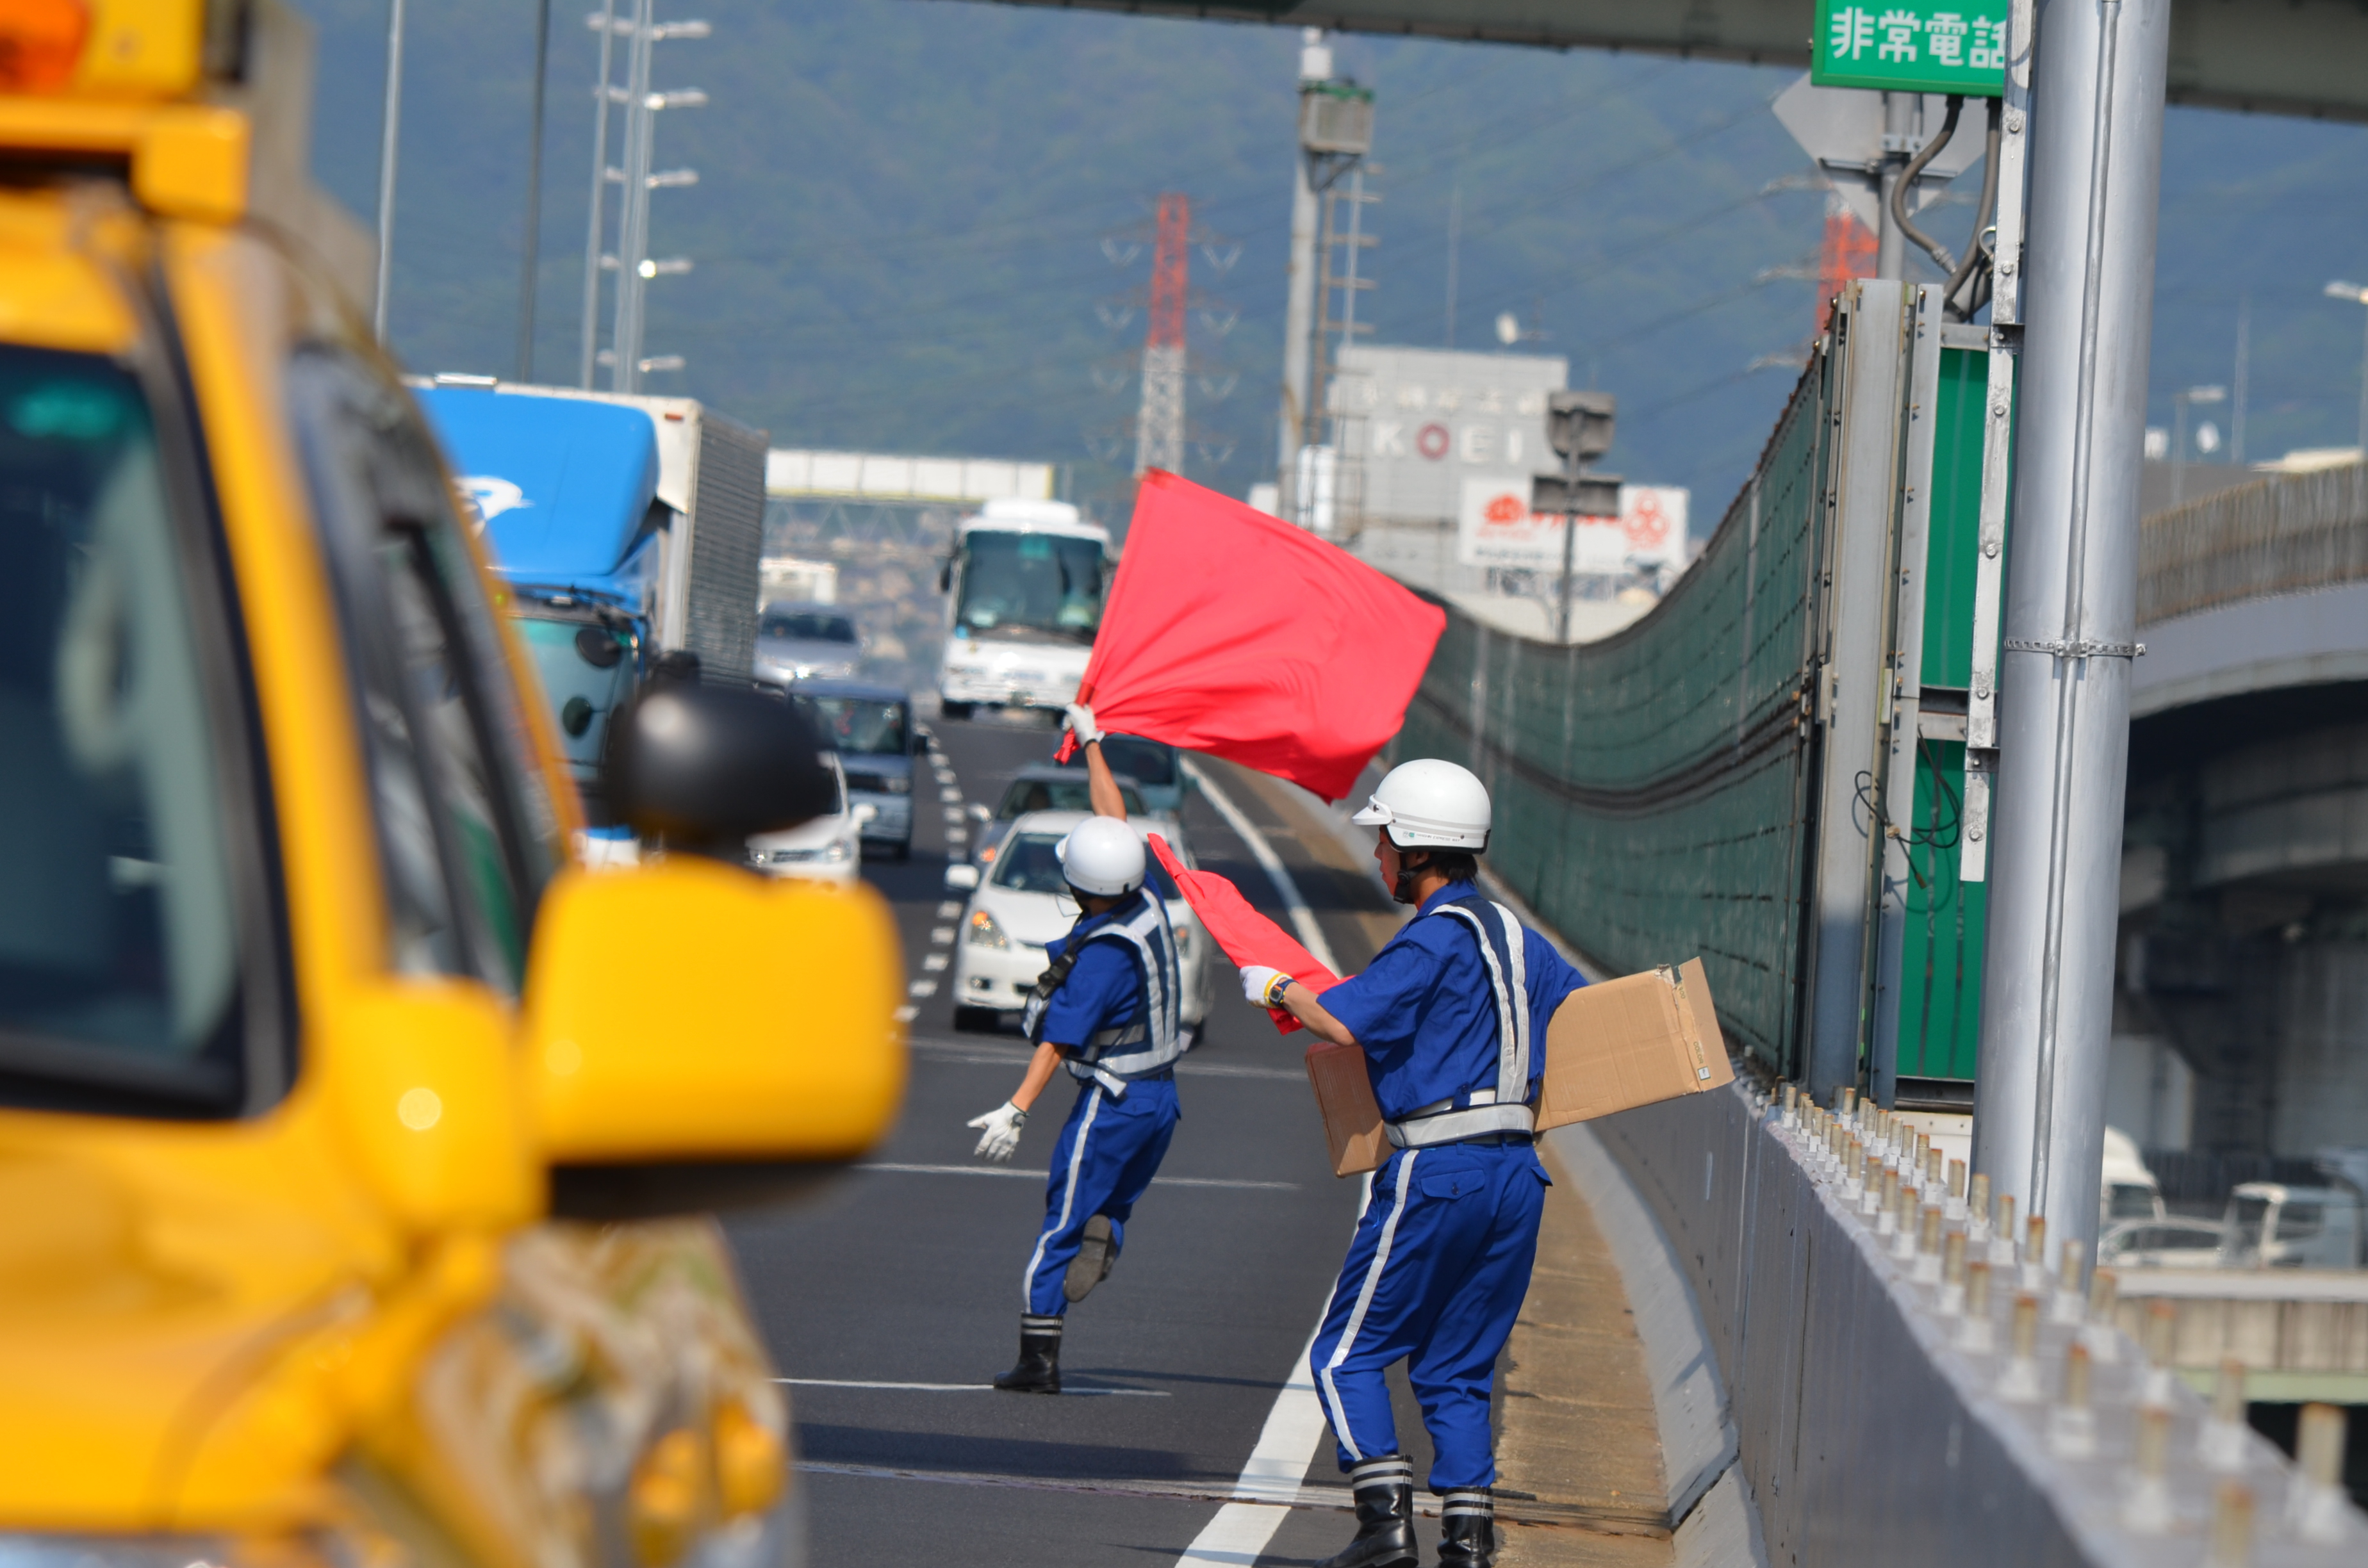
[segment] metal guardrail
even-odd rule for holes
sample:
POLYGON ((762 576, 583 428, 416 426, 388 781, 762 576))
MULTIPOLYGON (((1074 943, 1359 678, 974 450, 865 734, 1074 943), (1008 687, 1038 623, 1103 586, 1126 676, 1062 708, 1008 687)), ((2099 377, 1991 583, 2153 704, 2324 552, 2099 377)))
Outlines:
POLYGON ((2144 627, 2241 600, 2298 592, 2368 577, 2368 465, 2354 465, 2302 473, 2271 475, 2146 517, 2142 524, 2137 620, 2144 627))

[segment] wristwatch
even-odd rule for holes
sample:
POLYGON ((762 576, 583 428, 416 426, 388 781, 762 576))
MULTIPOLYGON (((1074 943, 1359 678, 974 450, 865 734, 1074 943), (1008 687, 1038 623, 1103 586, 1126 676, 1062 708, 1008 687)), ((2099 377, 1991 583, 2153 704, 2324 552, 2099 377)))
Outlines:
POLYGON ((1295 983, 1294 978, 1288 974, 1281 974, 1269 984, 1264 1005, 1269 1007, 1279 1006, 1282 996, 1286 991, 1295 983))

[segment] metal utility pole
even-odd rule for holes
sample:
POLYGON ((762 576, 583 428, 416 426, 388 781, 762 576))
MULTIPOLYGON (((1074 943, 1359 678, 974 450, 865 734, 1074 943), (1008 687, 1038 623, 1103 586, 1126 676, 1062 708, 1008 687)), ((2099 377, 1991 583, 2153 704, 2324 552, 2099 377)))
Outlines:
POLYGON ((1170 192, 1159 197, 1145 347, 1144 353, 1134 475, 1154 468, 1181 474, 1183 463, 1189 267, 1191 222, 1190 196, 1170 192))
POLYGON ((1549 447, 1564 460, 1562 473, 1532 475, 1531 510, 1538 514, 1562 517, 1563 542, 1555 640, 1569 643, 1577 517, 1620 516, 1620 475, 1588 473, 1588 464, 1611 449, 1616 427, 1616 397, 1610 392, 1565 391, 1548 393, 1547 429, 1549 447))
POLYGON ((1893 194, 1911 154, 1908 150, 1920 119, 1921 96, 1904 92, 1882 93, 1883 133, 1878 180, 1879 215, 1875 277, 1896 281, 1904 278, 1905 238, 1893 209, 1893 194))
MULTIPOLYGON (((2359 423, 2359 439, 2364 460, 2368 460, 2368 334, 2364 334, 2359 423)), ((2368 288, 2344 281, 2330 281, 2323 290, 2329 298, 2344 299, 2368 307, 2368 288)))
POLYGON ((378 210, 378 250, 373 315, 373 335, 382 346, 387 338, 401 102, 405 0, 390 0, 378 210))
POLYGON ((2170 505, 2176 506, 2183 501, 2184 470, 2188 463, 2189 415, 2192 404, 2215 404, 2226 397, 2226 388, 2216 385, 2186 388, 2174 394, 2175 432, 2172 451, 2172 470, 2170 505))
POLYGON ((612 31, 626 31, 630 40, 625 87, 614 97, 625 106, 621 168, 603 166, 602 178, 621 187, 616 252, 597 256, 597 267, 617 272, 618 287, 610 335, 611 347, 594 356, 610 365, 610 390, 620 392, 637 392, 644 373, 683 368, 681 356, 643 357, 646 286, 653 278, 688 273, 693 264, 681 258, 655 259, 649 255, 650 193, 655 189, 697 184, 694 170, 653 170, 655 118, 665 109, 704 106, 707 95, 696 89, 655 91, 652 85, 655 44, 675 39, 699 39, 710 36, 710 25, 700 20, 659 24, 654 19, 655 0, 636 0, 631 23, 607 22, 612 31))
MULTIPOLYGON (((1304 444, 1304 425, 1309 394, 1319 212, 1311 158, 1304 144, 1305 115, 1301 116, 1301 144, 1294 149, 1294 172, 1283 358, 1283 383, 1279 413, 1278 488, 1280 510, 1286 518, 1297 516, 1295 486, 1299 448, 1304 444)), ((1303 98, 1310 85, 1328 79, 1332 68, 1331 51, 1324 45, 1322 28, 1304 28, 1298 80, 1303 98)))
POLYGON ((596 118, 582 302, 579 388, 589 391, 594 385, 598 352, 598 320, 601 285, 605 199, 609 168, 609 110, 619 93, 612 83, 614 40, 620 28, 615 14, 616 0, 603 0, 602 11, 586 22, 599 32, 599 81, 596 88, 596 118))
POLYGON ((540 211, 550 14, 550 0, 538 0, 534 84, 531 97, 529 150, 521 277, 516 379, 522 382, 531 382, 539 262, 540 211))
MULTIPOLYGON (((2240 468, 2245 465, 2245 438, 2249 381, 2249 294, 2240 296, 2237 324, 2230 441, 2232 464, 2240 468)), ((2368 389, 2368 378, 2363 379, 2364 389, 2368 389)))
MULTIPOLYGON (((2059 1237, 2092 1239, 2098 1213, 2133 656, 2141 467, 2170 0, 2053 0, 2039 10, 2034 41, 2032 0, 2014 0, 2008 61, 2007 135, 2023 132, 2016 78, 2031 81, 2028 248, 2001 244, 1998 259, 1999 319, 2022 324, 2021 391, 1998 726, 1998 744, 1974 1165, 2059 1237)), ((1998 226, 2010 228, 2003 187, 1998 226)), ((1993 384, 1993 415, 2009 402, 1993 384)))
POLYGON ((1319 244, 1323 197, 1344 172, 1365 155, 1372 140, 1372 93, 1333 78, 1333 57, 1320 28, 1304 29, 1300 61, 1299 113, 1290 265, 1287 286, 1283 379, 1278 422, 1278 506, 1282 516, 1307 527, 1305 498, 1297 494, 1301 449, 1310 444, 1315 392, 1315 357, 1322 324, 1317 315, 1318 273, 1329 264, 1319 244))

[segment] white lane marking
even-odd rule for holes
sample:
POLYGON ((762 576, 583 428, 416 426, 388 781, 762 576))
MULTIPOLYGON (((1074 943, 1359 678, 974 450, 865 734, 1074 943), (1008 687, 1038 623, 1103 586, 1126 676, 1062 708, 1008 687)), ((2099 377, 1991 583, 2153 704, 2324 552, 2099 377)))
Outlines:
POLYGON ((942 945, 951 944, 954 939, 956 933, 955 927, 950 926, 935 926, 930 933, 930 941, 935 945, 942 945))
POLYGON ((903 1023, 910 1023, 917 1017, 918 1009, 907 1004, 898 1007, 895 1011, 896 1021, 903 1023))
POLYGON ((1199 1533, 1178 1561, 1178 1568, 1190 1564, 1254 1565, 1293 1506, 1301 1504, 1303 1479, 1323 1439, 1326 1423, 1308 1367, 1315 1335, 1311 1332, 1309 1341, 1293 1361, 1256 1445, 1233 1490, 1233 1497, 1199 1533))
POLYGON ((948 787, 940 790, 940 800, 944 802, 959 805, 962 800, 962 791, 957 788, 948 787))
POLYGON ((950 960, 947 954, 934 952, 925 956, 923 963, 924 971, 933 973, 941 972, 947 968, 950 960))
MULTIPOLYGON (((1006 1473, 908 1469, 802 1460, 794 1465, 800 1472, 1066 1494, 1219 1503, 1231 1495, 1228 1487, 1163 1482, 1062 1478, 1006 1473)), ((1297 1508, 1347 1513, 1353 1508, 1353 1494, 1347 1486, 1309 1483, 1302 1488, 1297 1508)), ((1417 1500, 1417 1512, 1427 1517, 1437 1514, 1437 1507, 1417 1500)), ((1516 1505, 1499 1505, 1499 1521, 1510 1516, 1516 1505)))
POLYGON ((908 995, 914 997, 932 997, 938 990, 938 983, 933 979, 916 979, 908 985, 908 995))
POLYGON ((950 806, 943 809, 942 816, 944 821, 951 824, 967 824, 967 813, 958 807, 950 806))
MULTIPOLYGON (((906 1381, 777 1378, 773 1381, 789 1386, 935 1392, 994 1392, 992 1383, 940 1383, 906 1381)), ((1171 1397, 1169 1392, 1078 1386, 1064 1383, 1062 1396, 1171 1397)))
POLYGON ((949 826, 944 835, 946 842, 950 846, 968 844, 969 835, 965 829, 949 826))
POLYGON ((1297 937, 1312 956, 1338 975, 1343 971, 1312 911, 1289 871, 1262 832, 1199 767, 1187 758, 1182 763, 1183 769, 1236 835, 1243 840, 1285 904, 1297 937))
MULTIPOLYGON (((1049 1172, 988 1165, 974 1165, 876 1162, 858 1164, 856 1169, 888 1173, 1019 1178, 1041 1182, 1047 1179, 1049 1172)), ((1152 1185, 1235 1190, 1298 1190, 1299 1183, 1226 1178, 1201 1178, 1158 1176, 1152 1185)))
POLYGON ((946 901, 940 903, 937 910, 937 918, 943 920, 951 920, 960 917, 963 905, 957 902, 946 901))

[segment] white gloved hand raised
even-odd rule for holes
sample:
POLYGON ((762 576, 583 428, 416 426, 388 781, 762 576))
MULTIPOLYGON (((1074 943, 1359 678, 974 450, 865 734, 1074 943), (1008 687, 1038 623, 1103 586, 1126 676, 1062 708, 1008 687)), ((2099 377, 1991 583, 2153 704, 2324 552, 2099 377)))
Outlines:
POLYGON ((983 1135, 974 1150, 974 1156, 1007 1164, 1018 1147, 1028 1113, 1008 1100, 1004 1105, 967 1122, 968 1127, 983 1130, 983 1135))
POLYGON ((1286 972, 1271 967, 1253 964, 1243 967, 1241 973, 1245 998, 1256 1005, 1270 1007, 1278 1005, 1279 985, 1292 979, 1286 972))
POLYGON ((1079 744, 1101 741, 1104 737, 1103 732, 1099 728, 1092 707, 1079 702, 1072 702, 1065 706, 1065 725, 1074 734, 1079 744))

